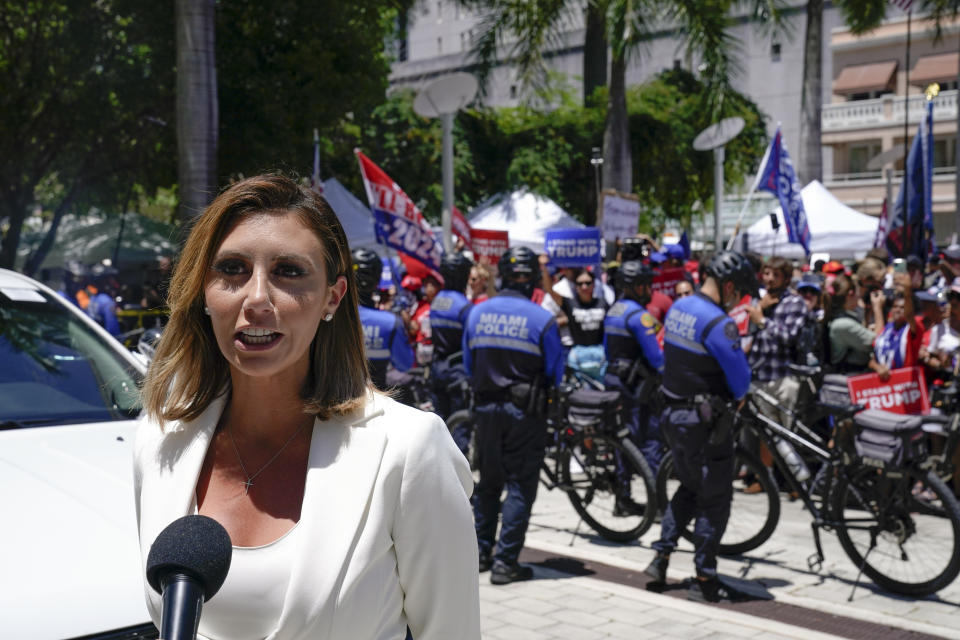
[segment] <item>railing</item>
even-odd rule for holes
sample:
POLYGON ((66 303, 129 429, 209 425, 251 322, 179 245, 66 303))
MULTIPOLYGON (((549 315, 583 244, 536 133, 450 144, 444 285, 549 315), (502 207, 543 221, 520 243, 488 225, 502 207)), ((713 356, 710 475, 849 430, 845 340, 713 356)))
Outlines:
MULTIPOLYGON (((876 99, 826 104, 822 106, 822 126, 824 132, 831 132, 865 128, 897 126, 903 124, 906 101, 904 96, 887 95, 876 99)), ((934 101, 934 121, 957 119, 957 90, 943 91, 934 101)), ((925 96, 915 95, 909 98, 908 122, 915 124, 919 122, 924 112, 925 96)))

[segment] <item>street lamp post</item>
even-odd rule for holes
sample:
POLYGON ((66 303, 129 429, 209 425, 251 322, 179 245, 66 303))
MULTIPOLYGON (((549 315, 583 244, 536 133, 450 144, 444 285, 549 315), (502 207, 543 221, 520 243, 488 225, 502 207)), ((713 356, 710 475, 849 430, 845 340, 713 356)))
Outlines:
POLYGON ((602 218, 601 204, 600 175, 601 168, 604 162, 602 155, 602 149, 599 147, 592 147, 590 163, 594 167, 596 195, 596 212, 595 219, 599 225, 602 218))

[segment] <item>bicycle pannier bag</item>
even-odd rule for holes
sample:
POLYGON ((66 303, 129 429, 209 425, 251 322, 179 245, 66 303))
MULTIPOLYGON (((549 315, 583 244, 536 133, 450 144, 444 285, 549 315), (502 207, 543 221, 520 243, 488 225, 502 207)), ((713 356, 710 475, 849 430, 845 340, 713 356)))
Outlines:
POLYGON ((819 399, 821 403, 834 406, 847 406, 852 404, 847 384, 847 377, 841 374, 828 374, 824 376, 819 393, 819 399))
POLYGON ((575 426, 594 426, 600 424, 605 424, 615 429, 620 425, 622 405, 621 395, 619 391, 602 391, 585 388, 581 388, 574 391, 568 398, 568 421, 575 426))
POLYGON ((855 444, 858 455, 867 460, 881 461, 887 465, 898 466, 924 455, 923 444, 922 418, 918 416, 909 416, 873 409, 869 409, 860 412, 854 416, 854 422, 859 430, 855 438, 855 444))

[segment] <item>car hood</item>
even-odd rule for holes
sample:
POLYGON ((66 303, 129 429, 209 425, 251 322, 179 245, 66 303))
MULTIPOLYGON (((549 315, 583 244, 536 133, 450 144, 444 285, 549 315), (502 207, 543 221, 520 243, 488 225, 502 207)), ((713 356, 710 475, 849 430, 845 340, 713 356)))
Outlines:
POLYGON ((32 428, 0 432, 0 503, 4 513, 0 527, 0 564, 5 576, 0 582, 0 602, 6 603, 0 622, 0 638, 70 638, 149 622, 144 599, 133 490, 132 445, 136 424, 132 421, 115 422, 32 428))

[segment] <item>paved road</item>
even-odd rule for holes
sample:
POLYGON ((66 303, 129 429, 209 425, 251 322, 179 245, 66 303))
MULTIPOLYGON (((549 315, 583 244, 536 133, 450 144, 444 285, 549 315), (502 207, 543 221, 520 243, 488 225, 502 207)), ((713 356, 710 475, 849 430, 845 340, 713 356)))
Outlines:
MULTIPOLYGON (((719 560, 720 574, 746 581, 775 598, 763 611, 753 603, 723 607, 686 602, 680 588, 663 595, 644 590, 640 574, 653 555, 650 545, 660 532, 657 524, 635 544, 615 545, 597 537, 580 521, 562 492, 540 490, 527 539, 528 551, 523 559, 536 562, 537 581, 501 587, 490 586, 486 575, 481 576, 484 638, 504 639, 511 638, 614 638, 839 637, 858 638, 941 637, 960 638, 960 581, 931 598, 915 599, 885 593, 866 580, 851 594, 856 571, 832 534, 823 535, 826 560, 818 574, 808 569, 807 558, 814 550, 808 516, 799 502, 783 501, 780 525, 771 540, 742 558, 719 560), (546 558, 568 558, 567 566, 557 561, 543 563, 546 558), (806 627, 820 628, 820 635, 806 627), (782 607, 770 613, 770 606, 782 607)), ((673 558, 668 578, 679 581, 693 574, 692 547, 684 542, 673 558)))

